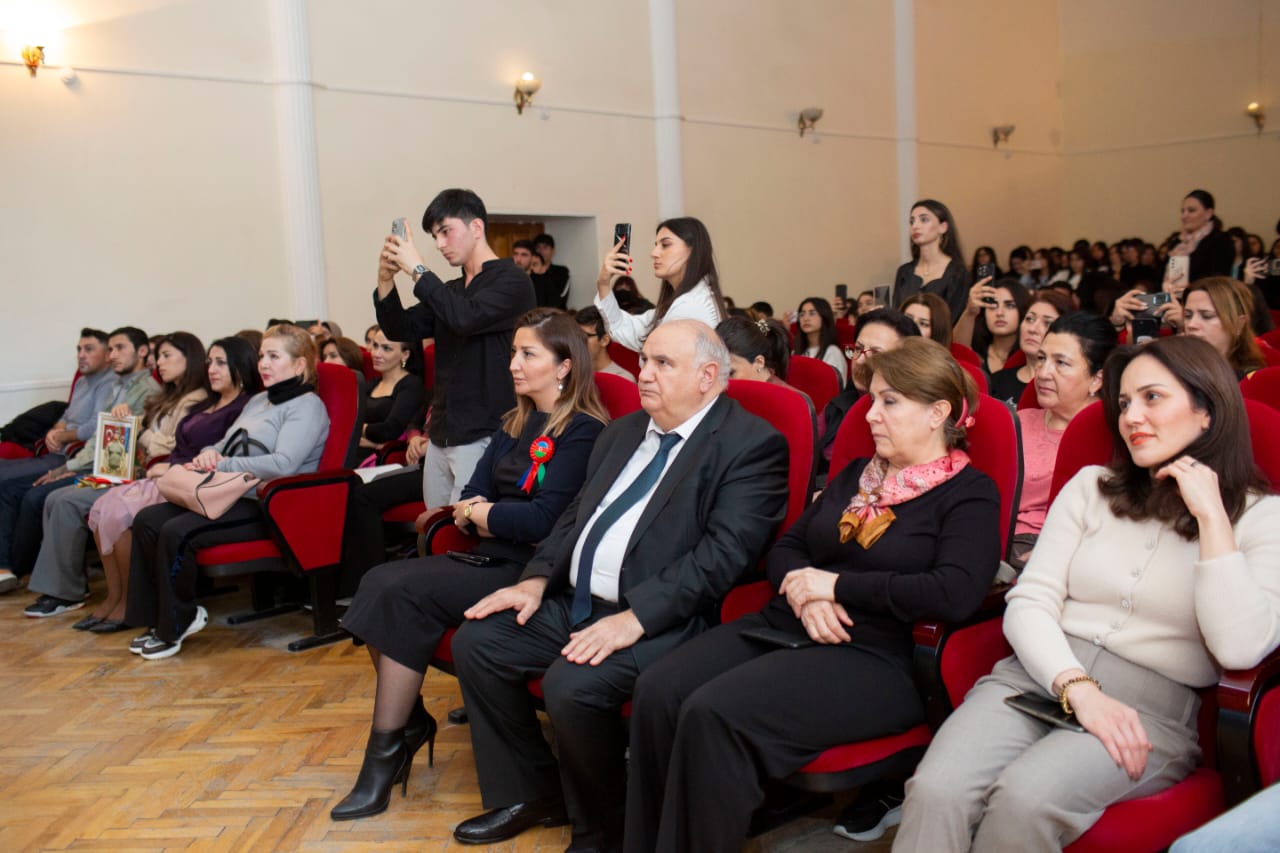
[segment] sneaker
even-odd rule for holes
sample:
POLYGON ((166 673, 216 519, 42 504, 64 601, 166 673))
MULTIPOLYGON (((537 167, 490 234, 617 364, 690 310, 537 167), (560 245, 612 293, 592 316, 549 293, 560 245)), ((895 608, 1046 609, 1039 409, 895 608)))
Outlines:
POLYGON ((153 628, 149 628, 147 631, 133 639, 128 647, 130 652, 134 654, 140 654, 146 649, 157 646, 163 642, 157 637, 153 628))
POLYGON ((157 639, 157 645, 144 647, 139 653, 143 659, 152 660, 167 658, 177 654, 181 648, 183 640, 203 629, 208 623, 208 614, 204 607, 198 606, 195 616, 179 638, 173 642, 166 642, 157 639))
POLYGON ((901 821, 904 796, 902 784, 893 785, 888 784, 868 786, 861 791, 853 804, 842 813, 833 830, 836 835, 859 842, 873 841, 881 838, 890 827, 898 825, 901 821))
POLYGON ((11 571, 7 569, 0 569, 0 594, 6 593, 15 589, 19 586, 20 582, 18 577, 11 571))
POLYGON ((50 595, 41 595, 36 601, 24 609, 24 615, 33 618, 46 618, 83 607, 85 603, 84 599, 76 601, 58 598, 50 595))

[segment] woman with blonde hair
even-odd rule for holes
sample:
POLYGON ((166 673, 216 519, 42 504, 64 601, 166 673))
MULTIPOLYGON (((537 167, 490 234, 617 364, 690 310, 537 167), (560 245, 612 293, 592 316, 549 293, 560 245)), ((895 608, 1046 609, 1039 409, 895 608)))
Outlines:
MULTIPOLYGON (((194 602, 197 576, 196 551, 214 545, 268 538, 269 533, 256 500, 246 495, 214 521, 167 501, 141 510, 134 516, 126 624, 149 629, 130 643, 130 650, 149 660, 170 657, 180 651, 183 640, 205 627, 209 614, 194 602)), ((257 367, 265 390, 250 399, 221 441, 200 451, 185 467, 196 471, 241 471, 263 480, 316 471, 330 427, 327 410, 316 394, 316 345, 306 330, 290 325, 275 325, 265 331, 257 367), (244 448, 244 455, 224 456, 234 446, 244 448)))
POLYGON ((1225 357, 1239 378, 1266 366, 1266 361, 1254 335, 1250 320, 1253 310, 1253 298, 1247 287, 1234 279, 1223 276, 1215 276, 1194 281, 1183 293, 1183 330, 1185 334, 1201 338, 1211 344, 1215 350, 1225 357))
POLYGON ((608 417, 598 398, 585 334, 572 314, 554 308, 535 308, 516 322, 510 366, 517 403, 505 416, 452 511, 457 526, 480 537, 478 546, 460 559, 444 554, 383 564, 366 573, 341 625, 367 646, 378 678, 372 724, 363 763, 353 789, 330 813, 334 820, 358 819, 385 811, 394 784, 405 788, 415 753, 426 743, 431 764, 437 723, 422 704, 421 692, 425 672, 445 631, 464 622, 464 611, 491 592, 516 582, 535 549, 582 487, 591 450, 608 417))

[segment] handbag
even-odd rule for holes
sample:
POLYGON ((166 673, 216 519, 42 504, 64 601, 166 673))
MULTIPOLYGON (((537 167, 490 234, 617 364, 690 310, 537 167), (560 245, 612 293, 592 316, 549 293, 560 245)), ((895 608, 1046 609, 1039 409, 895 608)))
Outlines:
MULTIPOLYGON (((167 500, 210 519, 218 519, 237 501, 260 483, 260 479, 246 472, 196 471, 178 465, 172 467, 156 481, 161 495, 167 500)), ((231 435, 224 444, 225 456, 248 455, 249 448, 256 446, 267 452, 265 445, 249 437, 247 430, 242 428, 231 435)))

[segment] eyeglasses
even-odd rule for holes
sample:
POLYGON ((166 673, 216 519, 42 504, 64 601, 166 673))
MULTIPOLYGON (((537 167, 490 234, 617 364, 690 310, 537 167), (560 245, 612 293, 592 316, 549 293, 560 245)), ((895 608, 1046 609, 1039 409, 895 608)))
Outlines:
POLYGON ((857 360, 869 356, 885 352, 885 348, 875 347, 869 347, 859 343, 853 346, 850 351, 852 359, 857 360))

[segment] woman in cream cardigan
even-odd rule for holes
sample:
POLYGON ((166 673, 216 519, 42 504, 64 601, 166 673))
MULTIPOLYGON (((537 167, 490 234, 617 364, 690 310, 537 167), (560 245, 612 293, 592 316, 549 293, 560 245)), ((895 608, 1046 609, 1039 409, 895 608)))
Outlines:
POLYGON ((629 248, 618 241, 606 258, 597 280, 597 294, 594 303, 604 317, 612 340, 638 353, 645 338, 653 328, 670 319, 693 319, 702 321, 713 329, 728 316, 720 288, 709 233, 701 221, 690 216, 665 220, 657 228, 654 247, 650 254, 655 275, 663 282, 655 308, 635 316, 620 309, 612 290, 613 283, 618 277, 633 274, 633 262, 629 248))
POLYGON ((1003 629, 1015 653, 978 682, 940 730, 910 783, 895 851, 1058 850, 1084 833, 1111 803, 1154 794, 1182 780, 1198 763, 1196 690, 1217 682, 1221 668, 1251 668, 1280 643, 1280 497, 1269 496, 1253 462, 1248 423, 1236 379, 1226 360, 1202 340, 1180 335, 1116 351, 1105 366, 1104 404, 1115 448, 1110 467, 1088 466, 1069 482, 1052 505, 1032 558, 1009 596, 1003 629), (1073 713, 1083 732, 1054 727, 1005 704, 1004 698, 1028 691, 1054 700, 1073 713))

